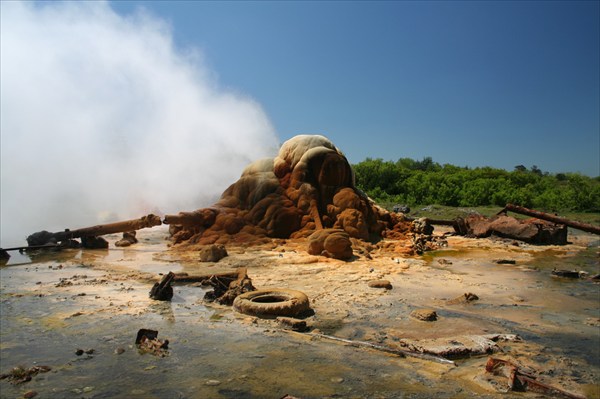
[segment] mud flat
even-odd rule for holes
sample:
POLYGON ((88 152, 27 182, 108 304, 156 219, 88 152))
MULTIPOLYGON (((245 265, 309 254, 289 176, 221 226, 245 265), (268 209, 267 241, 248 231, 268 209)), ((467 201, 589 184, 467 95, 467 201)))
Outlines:
POLYGON ((127 248, 113 248, 119 236, 106 236, 111 245, 109 250, 68 250, 29 257, 16 255, 0 271, 0 374, 8 373, 15 367, 49 366, 52 370, 34 375, 28 383, 12 384, 7 377, 0 382, 0 397, 82 398, 280 398, 287 395, 303 398, 342 397, 368 398, 435 397, 536 397, 540 394, 508 391, 506 380, 486 372, 485 366, 489 356, 509 360, 533 371, 539 380, 579 396, 600 397, 600 285, 589 277, 600 273, 597 236, 570 232, 570 244, 563 246, 536 246, 504 240, 447 237, 448 247, 419 256, 401 257, 386 250, 385 239, 366 251, 355 248, 353 259, 344 261, 307 254, 305 240, 271 240, 264 245, 248 247, 227 246, 228 256, 217 262, 199 262, 198 250, 170 249, 165 239, 167 232, 164 226, 138 232, 139 243, 127 248), (275 319, 261 319, 237 313, 229 306, 204 303, 205 286, 175 285, 171 302, 153 301, 148 294, 153 284, 169 271, 199 275, 233 271, 245 266, 256 289, 283 288, 305 292, 315 313, 304 316, 310 331, 303 333, 286 333, 275 319), (413 357, 405 357, 319 338, 322 334, 394 348, 457 356, 451 365, 413 357), (136 333, 141 328, 158 330, 160 339, 170 340, 165 357, 140 352, 135 345, 136 333), (482 337, 518 335, 520 340, 498 341, 484 354, 474 351, 482 337), (587 272, 576 279, 552 276, 554 268, 587 272), (425 321, 416 316, 435 313, 435 320, 425 321), (382 279, 389 284, 369 284, 382 279))

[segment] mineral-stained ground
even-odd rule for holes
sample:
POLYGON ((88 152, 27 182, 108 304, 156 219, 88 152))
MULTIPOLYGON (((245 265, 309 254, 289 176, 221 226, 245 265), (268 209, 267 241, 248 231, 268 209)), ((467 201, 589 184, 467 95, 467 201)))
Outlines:
POLYGON ((489 357, 506 360, 542 383, 574 396, 600 397, 600 284, 592 277, 600 273, 597 236, 569 231, 569 244, 541 246, 492 237, 475 239, 454 235, 451 228, 435 228, 380 208, 354 187, 352 171, 342 153, 322 136, 300 136, 284 144, 277 158, 254 162, 212 207, 165 217, 169 225, 138 231, 135 244, 128 247, 114 247, 121 235, 108 235, 109 249, 78 249, 14 256, 0 270, 0 375, 0 397, 83 398, 267 398, 298 397, 403 398, 538 397, 534 392, 519 393, 509 390, 508 377, 485 371, 489 357), (230 306, 203 300, 210 287, 183 281, 173 283, 173 297, 169 302, 149 299, 151 287, 170 271, 180 276, 206 276, 232 272, 244 268, 256 289, 293 289, 307 294, 312 311, 298 317, 308 326, 305 332, 294 332, 273 318, 261 318, 238 313, 230 306), (455 364, 388 352, 332 340, 326 336, 367 343, 394 350, 430 354, 451 359, 455 364), (139 329, 159 331, 151 351, 134 345, 139 329), (577 278, 557 277, 553 269, 575 270, 577 278))

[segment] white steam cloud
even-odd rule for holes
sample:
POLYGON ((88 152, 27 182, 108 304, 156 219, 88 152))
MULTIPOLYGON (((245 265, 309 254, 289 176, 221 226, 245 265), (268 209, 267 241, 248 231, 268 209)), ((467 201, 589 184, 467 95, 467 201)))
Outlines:
POLYGON ((218 88, 212 73, 202 64, 199 53, 175 48, 169 27, 161 20, 141 12, 125 17, 116 13, 105 2, 29 3, 1 2, 1 246, 22 245, 27 234, 44 229, 54 231, 141 216, 150 212, 171 213, 210 205, 227 186, 236 180, 245 166, 253 160, 274 154, 279 142, 270 123, 260 106, 250 99, 218 88))

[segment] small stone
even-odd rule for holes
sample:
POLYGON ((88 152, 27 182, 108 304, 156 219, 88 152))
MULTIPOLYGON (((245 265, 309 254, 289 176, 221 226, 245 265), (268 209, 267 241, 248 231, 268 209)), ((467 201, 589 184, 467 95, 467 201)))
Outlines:
POLYGON ((497 262, 495 263, 500 264, 509 264, 513 265, 516 264, 516 261, 511 259, 499 259, 495 261, 497 262))
POLYGON ((87 354, 92 354, 96 351, 93 349, 88 349, 84 352, 87 354))
POLYGON ((410 316, 416 319, 424 321, 436 321, 437 319, 437 314, 434 310, 428 309, 418 309, 411 312, 410 316))
POLYGON ((333 379, 332 377, 330 381, 333 383, 340 383, 344 382, 344 378, 338 377, 334 377, 333 379))
POLYGON ((115 348, 115 353, 119 355, 125 352, 125 349, 121 347, 120 347, 116 349, 115 348))
POLYGON ((200 262, 217 262, 228 255, 226 248, 222 245, 216 245, 214 244, 203 248, 200 251, 200 262))
POLYGON ((391 282, 387 280, 371 280, 373 281, 369 281, 368 286, 372 288, 392 289, 393 288, 391 282))
POLYGON ((78 356, 80 356, 85 352, 81 349, 77 349, 75 353, 78 356))
POLYGON ((476 294, 470 293, 464 293, 464 294, 447 302, 447 303, 451 305, 454 304, 462 304, 471 302, 477 300, 479 300, 479 298, 476 294))
POLYGON ((27 391, 23 396, 23 398, 28 399, 34 398, 38 393, 35 391, 27 391))
POLYGON ((90 386, 86 386, 88 387, 84 387, 82 391, 84 392, 82 393, 88 393, 94 390, 94 387, 90 386))
POLYGON ((221 384, 221 382, 217 380, 208 380, 205 384, 205 385, 210 386, 217 386, 221 384))
POLYGON ((290 329, 294 331, 297 331, 302 332, 306 330, 307 326, 306 321, 289 317, 277 317, 276 319, 284 329, 290 329))

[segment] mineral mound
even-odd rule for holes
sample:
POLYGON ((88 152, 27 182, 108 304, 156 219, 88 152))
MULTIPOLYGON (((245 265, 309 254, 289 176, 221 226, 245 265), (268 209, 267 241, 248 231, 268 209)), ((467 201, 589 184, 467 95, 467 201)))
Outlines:
MULTIPOLYGON (((204 245, 213 244, 253 244, 269 242, 273 238, 307 238, 319 230, 338 232, 336 236, 371 241, 378 241, 387 229, 393 229, 398 223, 402 223, 401 216, 387 211, 373 203, 367 196, 355 187, 354 173, 344 154, 327 138, 319 135, 299 135, 285 142, 276 157, 259 160, 249 165, 243 172, 238 181, 229 186, 213 206, 190 212, 181 212, 176 215, 167 215, 164 222, 170 225, 170 231, 174 242, 204 245)), ((317 235, 326 237, 327 233, 317 235)))

